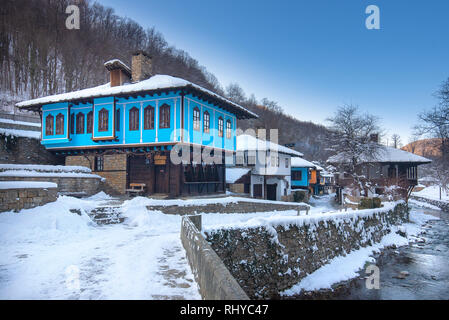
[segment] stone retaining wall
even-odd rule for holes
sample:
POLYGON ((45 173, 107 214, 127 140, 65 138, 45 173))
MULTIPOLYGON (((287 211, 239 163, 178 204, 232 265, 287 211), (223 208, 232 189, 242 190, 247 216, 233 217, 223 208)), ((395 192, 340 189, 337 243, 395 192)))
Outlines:
POLYGON ((101 178, 93 176, 91 177, 51 177, 46 176, 36 177, 28 177, 26 176, 22 177, 6 176, 4 177, 0 177, 0 181, 33 181, 52 182, 58 185, 57 191, 61 194, 83 195, 87 195, 87 196, 95 194, 99 192, 99 186, 101 178))
POLYGON ((422 202, 428 203, 432 205, 436 206, 442 210, 442 211, 449 212, 449 202, 446 201, 429 199, 417 196, 412 195, 411 198, 412 199, 422 202))
POLYGON ((285 204, 270 203, 245 201, 237 201, 239 202, 222 204, 218 203, 213 203, 205 205, 187 206, 180 206, 176 205, 166 206, 147 206, 147 210, 155 210, 160 211, 166 214, 191 215, 198 213, 241 213, 264 212, 278 211, 297 210, 306 211, 309 207, 303 204, 293 204, 289 205, 285 204))
POLYGON ((205 241, 200 232, 201 226, 201 216, 186 216, 182 218, 181 235, 181 241, 186 251, 188 260, 196 281, 199 285, 202 298, 208 300, 248 300, 248 297, 236 281, 229 272, 223 263, 207 242, 205 241))
POLYGON ((13 210, 17 212, 22 209, 26 209, 44 205, 45 204, 51 202, 56 201, 58 191, 56 187, 54 188, 42 188, 24 189, 20 188, 8 189, 0 189, 0 212, 13 210))
POLYGON ((267 220, 266 225, 207 230, 203 232, 208 242, 249 297, 255 299, 279 298, 280 292, 290 288, 306 276, 326 264, 332 259, 357 249, 368 246, 380 241, 390 230, 390 226, 395 225, 408 220, 408 206, 402 202, 388 210, 372 209, 349 213, 339 213, 324 215, 319 218, 311 216, 291 217, 279 224, 267 220))

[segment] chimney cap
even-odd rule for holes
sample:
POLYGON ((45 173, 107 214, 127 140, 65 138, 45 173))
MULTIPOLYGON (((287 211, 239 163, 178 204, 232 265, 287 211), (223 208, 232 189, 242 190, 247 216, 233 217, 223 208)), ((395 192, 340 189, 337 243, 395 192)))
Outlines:
POLYGON ((126 75, 131 76, 131 69, 124 63, 121 60, 117 59, 112 59, 114 60, 110 60, 104 63, 104 65, 106 68, 106 69, 110 71, 118 69, 123 70, 126 75))
POLYGON ((146 56, 146 57, 151 59, 152 58, 146 51, 142 50, 136 50, 138 51, 134 51, 132 55, 135 56, 142 55, 146 56))

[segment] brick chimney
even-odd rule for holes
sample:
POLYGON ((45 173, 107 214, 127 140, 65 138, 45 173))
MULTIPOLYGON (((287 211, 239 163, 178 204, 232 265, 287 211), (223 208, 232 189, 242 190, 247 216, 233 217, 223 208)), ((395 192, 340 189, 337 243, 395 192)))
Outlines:
POLYGON ((145 80, 151 77, 152 75, 152 60, 150 56, 145 52, 140 50, 140 51, 135 52, 132 57, 132 81, 135 82, 139 82, 143 80, 145 80))
POLYGON ((109 70, 110 74, 110 83, 111 87, 120 86, 127 82, 130 82, 131 76, 131 69, 121 61, 117 59, 113 59, 113 60, 108 61, 103 65, 109 70))

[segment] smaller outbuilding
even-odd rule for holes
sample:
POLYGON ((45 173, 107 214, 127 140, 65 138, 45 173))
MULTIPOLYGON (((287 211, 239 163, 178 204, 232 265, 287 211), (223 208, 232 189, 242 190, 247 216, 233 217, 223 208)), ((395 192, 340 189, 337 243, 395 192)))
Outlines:
POLYGON ((245 193, 252 197, 270 200, 288 200, 291 193, 291 157, 302 157, 302 153, 270 141, 263 140, 247 134, 237 136, 237 146, 234 164, 226 169, 226 181, 229 191, 237 193, 245 193))

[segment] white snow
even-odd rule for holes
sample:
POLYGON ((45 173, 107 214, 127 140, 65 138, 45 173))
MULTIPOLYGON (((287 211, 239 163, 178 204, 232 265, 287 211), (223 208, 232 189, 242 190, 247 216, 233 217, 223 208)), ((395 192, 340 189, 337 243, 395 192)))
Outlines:
MULTIPOLYGON (((425 198, 427 199, 436 200, 440 200, 440 190, 439 186, 429 186, 420 191, 416 192, 413 192, 412 195, 425 198)), ((442 198, 441 196, 441 200, 445 201, 449 201, 449 191, 443 189, 441 192, 442 198)))
POLYGON ((262 140, 255 137, 247 134, 237 135, 237 142, 236 151, 272 151, 300 157, 304 155, 299 152, 281 145, 275 143, 267 140, 262 140))
POLYGON ((304 159, 300 157, 292 157, 291 160, 291 167, 295 167, 312 168, 316 168, 316 166, 315 164, 304 159))
POLYGON ((178 199, 156 199, 141 197, 136 197, 133 201, 139 201, 148 206, 171 206, 175 205, 180 206, 205 206, 211 204, 220 204, 224 206, 230 203, 245 202, 272 204, 299 205, 297 206, 308 206, 307 204, 303 203, 287 202, 267 200, 251 198, 231 196, 225 196, 227 197, 213 198, 200 198, 178 199))
POLYGON ((88 173, 66 172, 43 172, 27 170, 8 170, 0 172, 0 177, 61 177, 70 178, 68 177, 77 178, 101 178, 101 176, 93 174, 88 173))
POLYGON ((37 127, 41 127, 41 125, 40 123, 32 122, 19 121, 8 119, 0 118, 0 123, 5 123, 19 125, 32 126, 37 127))
POLYGON ((226 183, 233 183, 249 172, 252 169, 248 168, 228 167, 226 169, 226 183))
MULTIPOLYGON (((379 154, 375 156, 375 159, 359 159, 360 163, 368 162, 366 163, 377 162, 403 162, 426 163, 430 163, 431 160, 415 154, 399 149, 391 147, 385 146, 380 146, 379 154)), ((343 153, 341 153, 331 157, 326 161, 329 163, 346 163, 350 161, 350 159, 347 159, 343 153)))
POLYGON ((0 164, 0 176, 3 177, 63 177, 86 178, 101 178, 99 175, 91 174, 91 170, 89 168, 81 166, 62 166, 58 165, 54 166, 50 165, 38 165, 4 164, 0 164))
POLYGON ((57 172, 77 172, 90 173, 92 169, 82 166, 74 166, 52 165, 44 165, 24 164, 0 164, 0 170, 30 170, 34 171, 57 172))
POLYGON ((18 189, 39 188, 43 188, 41 189, 50 188, 57 188, 57 184, 56 183, 48 182, 28 181, 0 181, 0 189, 18 189))
POLYGON ((166 75, 154 75, 151 78, 135 83, 111 87, 109 83, 95 87, 67 93, 49 96, 21 102, 15 105, 19 108, 65 101, 76 100, 84 98, 99 97, 112 96, 120 94, 124 94, 137 92, 170 88, 177 88, 189 86, 216 97, 232 105, 238 109, 247 113, 257 118, 257 115, 237 104, 211 91, 186 80, 179 78, 166 75))
POLYGON ((0 134, 11 136, 22 137, 36 139, 40 139, 40 131, 32 131, 24 130, 10 129, 0 128, 0 134))
POLYGON ((295 225, 299 227, 306 225, 317 225, 322 221, 344 221, 353 221, 358 217, 368 217, 380 212, 385 212, 393 209, 400 201, 396 202, 392 202, 384 203, 384 207, 375 209, 354 210, 327 212, 312 212, 311 214, 298 216, 289 214, 288 215, 282 214, 270 215, 248 219, 245 219, 238 222, 234 221, 229 221, 225 218, 221 219, 218 224, 203 226, 203 233, 210 233, 220 229, 244 229, 262 227, 270 230, 277 226, 286 226, 295 225))
POLYGON ((411 223, 407 223, 401 226, 393 226, 391 232, 382 238, 381 242, 375 244, 371 246, 365 247, 352 251, 344 256, 339 256, 334 258, 330 262, 304 278, 298 283, 289 289, 282 292, 281 295, 288 296, 298 294, 303 290, 308 291, 323 289, 331 289, 334 284, 354 278, 358 276, 358 272, 364 267, 367 262, 375 263, 373 254, 378 252, 382 249, 391 245, 402 246, 408 244, 415 239, 421 231, 421 225, 430 220, 439 219, 415 210, 410 211, 410 219, 411 223), (396 233, 400 229, 406 232, 407 238, 403 237, 396 233))
POLYGON ((109 200, 107 195, 99 194, 94 197, 83 199, 61 196, 57 201, 41 207, 20 211, 19 213, 5 212, 0 214, 0 299, 201 299, 197 286, 187 262, 179 235, 182 216, 164 214, 148 211, 138 198, 127 202, 119 208, 127 218, 123 224, 100 227, 93 223, 86 213, 98 206, 106 206, 109 200), (81 211, 81 216, 68 210, 77 209, 81 211))

